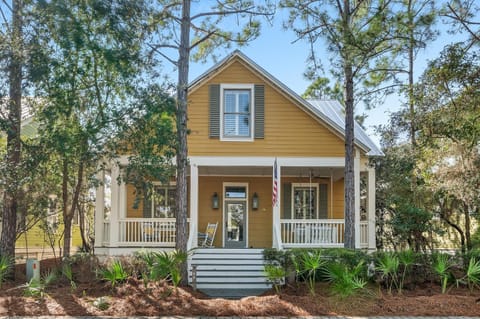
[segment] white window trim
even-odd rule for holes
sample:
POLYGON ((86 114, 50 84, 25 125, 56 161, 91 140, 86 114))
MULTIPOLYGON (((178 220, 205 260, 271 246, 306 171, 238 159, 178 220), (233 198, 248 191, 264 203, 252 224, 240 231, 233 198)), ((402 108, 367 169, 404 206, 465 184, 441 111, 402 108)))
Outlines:
POLYGON ((319 219, 319 183, 292 183, 291 198, 291 207, 292 217, 295 217, 295 199, 294 201, 295 189, 296 187, 300 187, 304 188, 308 187, 315 188, 316 190, 316 196, 315 219, 319 219))
POLYGON ((250 142, 254 141, 254 116, 255 112, 254 97, 254 84, 220 84, 220 141, 250 142), (224 99, 224 90, 233 90, 250 90, 251 94, 250 95, 250 103, 251 107, 250 112, 250 137, 225 137, 224 134, 224 99))
MULTIPOLYGON (((248 225, 249 221, 249 204, 250 200, 249 195, 249 183, 244 183, 238 182, 240 183, 230 182, 223 182, 222 191, 222 230, 224 234, 225 234, 226 230, 225 209, 227 202, 245 201, 246 205, 245 218, 245 248, 248 248, 249 240, 249 229, 248 225), (242 199, 230 198, 226 198, 225 193, 227 187, 246 187, 246 198, 242 199)), ((225 236, 223 235, 222 242, 222 247, 225 247, 225 236)))

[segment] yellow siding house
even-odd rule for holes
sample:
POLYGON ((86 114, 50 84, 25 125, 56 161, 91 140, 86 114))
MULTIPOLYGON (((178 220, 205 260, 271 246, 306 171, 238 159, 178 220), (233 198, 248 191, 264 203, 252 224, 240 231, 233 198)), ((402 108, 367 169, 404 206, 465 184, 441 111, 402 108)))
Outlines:
MULTIPOLYGON (((188 138, 189 160, 189 249, 199 246, 198 233, 204 231, 209 223, 218 224, 213 244, 214 248, 239 249, 314 247, 344 247, 344 117, 340 105, 337 101, 304 100, 240 51, 235 51, 190 84, 188 113, 190 134, 188 138)), ((95 226, 95 250, 97 254, 124 254, 144 247, 152 249, 170 249, 175 246, 175 183, 155 185, 155 195, 142 201, 139 205, 133 205, 135 198, 133 186, 111 183, 111 195, 106 195, 104 187, 97 189, 97 204, 95 226), (106 196, 111 204, 111 210, 107 214, 105 208, 106 196)), ((384 155, 357 124, 355 128, 355 224, 357 248, 375 249, 375 170, 368 166, 369 157, 384 155)), ((111 170, 105 173, 114 181, 123 167, 112 165, 111 170)))

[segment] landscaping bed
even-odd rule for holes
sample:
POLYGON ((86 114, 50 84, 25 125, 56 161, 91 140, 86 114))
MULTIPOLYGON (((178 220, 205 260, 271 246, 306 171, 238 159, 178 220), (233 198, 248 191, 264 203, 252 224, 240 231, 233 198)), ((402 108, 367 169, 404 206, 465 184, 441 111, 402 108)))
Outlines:
MULTIPOLYGON (((74 288, 68 281, 60 280, 49 286, 41 297, 26 297, 20 285, 25 284, 25 264, 17 264, 16 269, 16 282, 5 282, 0 290, 0 316, 82 315, 121 316, 187 315, 216 316, 274 316, 342 315, 361 316, 373 315, 446 316, 458 315, 465 316, 478 316, 480 312, 480 292, 477 288, 472 291, 465 287, 448 286, 447 293, 442 294, 440 285, 433 283, 426 283, 412 287, 406 287, 399 296, 398 292, 389 293, 377 284, 370 284, 358 294, 344 298, 332 295, 329 283, 316 283, 314 296, 303 283, 286 285, 277 295, 273 289, 261 296, 248 297, 238 300, 230 300, 219 298, 211 299, 201 293, 190 288, 176 288, 164 281, 148 282, 134 278, 130 278, 112 288, 111 284, 95 279, 95 275, 86 269, 73 268, 77 274, 82 273, 82 278, 78 277, 74 288)), ((41 263, 42 273, 59 266, 54 260, 46 260, 41 263)))

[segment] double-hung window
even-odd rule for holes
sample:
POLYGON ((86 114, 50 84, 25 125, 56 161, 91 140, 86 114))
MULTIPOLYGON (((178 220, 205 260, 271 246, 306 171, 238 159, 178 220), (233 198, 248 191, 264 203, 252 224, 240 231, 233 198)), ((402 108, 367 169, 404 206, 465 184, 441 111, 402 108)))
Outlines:
POLYGON ((245 140, 249 141, 253 140, 253 107, 252 94, 253 88, 249 85, 239 85, 239 87, 229 86, 222 87, 222 112, 221 116, 222 126, 222 139, 227 140, 245 140))

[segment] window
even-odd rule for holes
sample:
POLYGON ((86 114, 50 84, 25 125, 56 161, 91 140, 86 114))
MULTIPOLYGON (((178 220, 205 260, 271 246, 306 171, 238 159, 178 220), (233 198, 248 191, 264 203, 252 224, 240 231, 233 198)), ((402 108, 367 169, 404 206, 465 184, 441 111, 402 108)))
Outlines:
POLYGON ((318 219, 318 184, 293 184, 292 199, 292 208, 293 214, 295 219, 318 219))
POLYGON ((253 106, 252 95, 253 87, 249 85, 222 85, 222 98, 221 117, 222 139, 227 140, 245 140, 249 141, 253 140, 253 106))
POLYGON ((176 216, 175 211, 175 197, 176 191, 174 186, 167 186, 155 185, 151 195, 148 199, 144 201, 144 217, 149 218, 173 218, 176 216))

